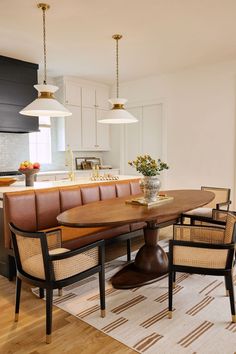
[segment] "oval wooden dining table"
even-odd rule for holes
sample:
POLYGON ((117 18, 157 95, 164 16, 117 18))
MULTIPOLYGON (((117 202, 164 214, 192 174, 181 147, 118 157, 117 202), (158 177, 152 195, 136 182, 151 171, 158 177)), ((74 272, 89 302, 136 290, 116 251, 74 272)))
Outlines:
POLYGON ((202 206, 213 200, 215 196, 213 192, 198 190, 170 190, 160 192, 174 199, 153 207, 130 204, 126 203, 127 199, 132 199, 133 197, 118 198, 96 202, 73 208, 66 211, 58 215, 57 219, 59 224, 71 227, 94 227, 105 226, 109 227, 145 221, 147 226, 144 229, 144 244, 137 253, 134 261, 128 264, 111 278, 111 282, 114 287, 120 289, 127 289, 142 286, 153 282, 164 276, 168 271, 168 257, 166 253, 158 243, 159 239, 159 229, 166 226, 173 224, 178 220, 182 213, 202 206))

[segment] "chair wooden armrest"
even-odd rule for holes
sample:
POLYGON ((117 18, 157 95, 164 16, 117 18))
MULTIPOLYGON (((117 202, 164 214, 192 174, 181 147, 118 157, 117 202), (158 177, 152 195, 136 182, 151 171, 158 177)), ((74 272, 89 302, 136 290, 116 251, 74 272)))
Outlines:
POLYGON ((169 240, 169 244, 171 248, 172 247, 175 245, 187 247, 205 248, 208 249, 223 249, 221 250, 229 249, 227 250, 233 249, 235 248, 235 244, 233 243, 224 244, 226 243, 213 244, 209 244, 204 242, 196 242, 181 240, 169 240))
POLYGON ((225 225, 225 221, 217 219, 218 218, 214 217, 214 211, 224 212, 227 213, 227 211, 215 209, 212 209, 212 217, 208 217, 195 215, 191 215, 183 213, 181 215, 181 223, 183 223, 184 218, 189 218, 190 220, 191 225, 193 225, 195 221, 203 222, 208 223, 215 224, 220 226, 224 226, 225 225))
POLYGON ((88 245, 78 248, 79 249, 69 250, 69 251, 57 254, 49 255, 50 260, 53 261, 65 259, 75 256, 88 251, 92 249, 97 247, 102 248, 104 248, 105 242, 104 240, 101 240, 97 241, 88 245))
POLYGON ((227 210, 229 207, 229 205, 232 203, 229 199, 229 201, 217 203, 216 205, 216 209, 220 210, 222 206, 228 206, 227 210))
POLYGON ((211 226, 202 226, 182 225, 176 224, 175 223, 173 232, 174 230, 173 236, 174 240, 177 240, 193 242, 200 242, 213 244, 218 243, 216 244, 223 243, 224 240, 225 230, 224 228, 223 228, 211 226))
POLYGON ((62 281, 72 277, 84 273, 86 277, 86 272, 96 269, 99 271, 104 265, 104 244, 105 244, 104 240, 100 240, 93 243, 89 245, 73 250, 66 250, 62 253, 53 254, 49 254, 49 262, 51 265, 50 269, 52 270, 51 277, 57 281, 62 281))

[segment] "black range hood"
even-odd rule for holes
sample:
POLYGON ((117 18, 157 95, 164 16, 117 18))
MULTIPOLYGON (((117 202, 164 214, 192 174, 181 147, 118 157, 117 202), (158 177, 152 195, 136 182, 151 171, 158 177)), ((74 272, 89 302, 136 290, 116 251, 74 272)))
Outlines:
POLYGON ((39 131, 38 121, 38 117, 29 117, 19 114, 19 111, 33 101, 37 96, 37 92, 34 88, 33 85, 37 84, 37 76, 38 64, 35 64, 19 60, 3 56, 0 56, 0 132, 9 133, 26 133, 35 131, 39 131))

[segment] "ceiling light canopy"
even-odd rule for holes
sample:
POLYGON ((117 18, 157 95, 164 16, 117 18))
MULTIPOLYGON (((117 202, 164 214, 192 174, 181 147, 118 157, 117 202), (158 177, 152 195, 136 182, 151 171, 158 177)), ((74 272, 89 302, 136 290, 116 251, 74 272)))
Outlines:
POLYGON ((38 92, 38 98, 31 103, 19 112, 20 114, 28 116, 39 116, 44 117, 42 116, 53 117, 61 117, 70 116, 72 113, 55 99, 54 94, 58 89, 58 87, 53 85, 49 85, 47 84, 46 49, 46 29, 45 12, 51 7, 47 4, 39 3, 38 8, 42 9, 43 15, 43 36, 44 58, 44 79, 43 84, 39 85, 34 85, 34 87, 38 92))
POLYGON ((122 37, 122 35, 118 34, 116 34, 111 37, 116 40, 116 98, 113 98, 108 101, 113 105, 111 109, 107 113, 105 118, 104 116, 104 119, 98 121, 99 123, 116 124, 120 124, 125 123, 123 124, 134 123, 138 121, 138 120, 127 111, 125 110, 124 105, 127 101, 127 100, 123 98, 119 98, 119 53, 118 42, 122 37))

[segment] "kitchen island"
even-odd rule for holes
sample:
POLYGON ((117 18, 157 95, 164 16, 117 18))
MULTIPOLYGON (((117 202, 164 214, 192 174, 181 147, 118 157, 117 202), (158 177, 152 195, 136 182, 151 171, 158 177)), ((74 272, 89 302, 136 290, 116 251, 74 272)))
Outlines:
MULTIPOLYGON (((93 180, 92 181, 90 177, 76 177, 75 181, 65 180, 50 181, 42 182, 34 182, 34 186, 32 187, 26 187, 24 181, 17 181, 11 185, 10 186, 0 187, 0 207, 2 207, 3 195, 4 193, 20 191, 36 189, 39 189, 50 188, 68 186, 79 185, 96 184, 100 182, 105 183, 109 183, 116 180, 93 180)), ((119 175, 117 181, 121 181, 130 180, 136 179, 139 180, 140 178, 139 176, 135 176, 119 175)))

